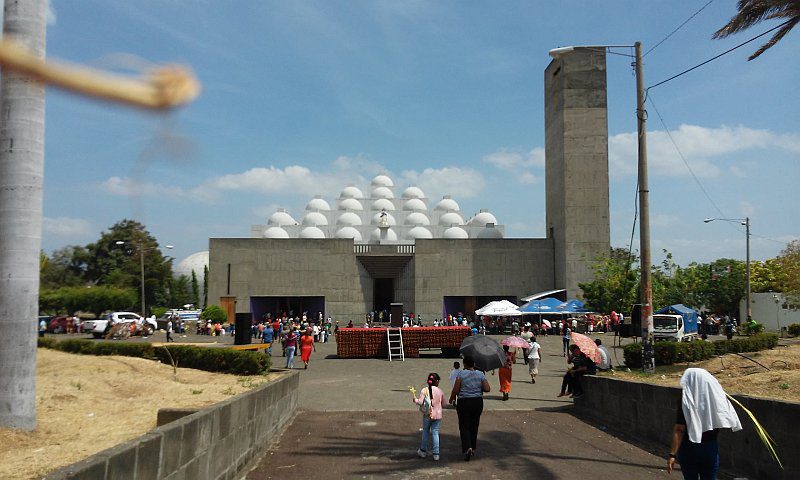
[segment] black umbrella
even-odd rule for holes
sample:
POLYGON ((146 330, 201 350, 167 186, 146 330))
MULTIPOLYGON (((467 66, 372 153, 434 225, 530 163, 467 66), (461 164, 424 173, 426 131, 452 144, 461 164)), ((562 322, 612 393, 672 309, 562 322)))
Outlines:
POLYGON ((462 342, 460 349, 460 353, 464 356, 472 357, 475 363, 476 368, 484 371, 493 370, 502 367, 505 363, 505 352, 498 342, 488 336, 482 335, 466 337, 462 342))

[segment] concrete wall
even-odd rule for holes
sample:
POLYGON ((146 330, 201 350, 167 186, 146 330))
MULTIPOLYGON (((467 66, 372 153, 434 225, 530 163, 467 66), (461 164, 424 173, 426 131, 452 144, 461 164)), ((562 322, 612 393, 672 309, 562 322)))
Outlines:
POLYGON ((259 455, 293 418, 298 404, 299 377, 297 373, 290 373, 274 382, 269 383, 158 428, 138 438, 94 455, 85 460, 60 469, 45 477, 49 480, 154 480, 158 479, 177 480, 231 479, 259 455))
POLYGON ((442 316, 443 296, 515 296, 519 298, 531 293, 551 289, 553 285, 553 261, 551 243, 548 239, 477 239, 461 240, 434 239, 430 240, 417 240, 415 250, 415 313, 422 314, 426 322, 442 316))
MULTIPOLYGON (((668 451, 672 429, 681 397, 681 388, 660 386, 601 377, 585 377, 585 394, 574 402, 579 415, 606 425, 613 431, 662 445, 665 458, 668 451)), ((752 479, 775 479, 786 480, 800 478, 800 457, 796 454, 800 449, 800 435, 797 430, 796 422, 800 417, 800 404, 796 403, 762 399, 740 395, 733 396, 752 412, 777 443, 777 452, 786 470, 781 470, 759 439, 751 421, 745 412, 735 405, 744 430, 734 433, 729 430, 722 430, 719 436, 721 467, 723 471, 752 479)))
MULTIPOLYGON (((228 263, 231 267, 230 294, 237 298, 236 312, 250 312, 250 296, 325 296, 327 314, 343 324, 352 319, 357 325, 372 306, 373 280, 355 254, 352 240, 340 239, 307 240, 303 239, 210 239, 210 256, 209 303, 227 294, 228 263)), ((403 302, 405 311, 421 314, 427 323, 442 316, 443 296, 515 296, 519 298, 532 293, 553 288, 553 267, 552 242, 546 239, 432 239, 415 241, 413 258, 399 273, 395 281, 395 300, 403 302)), ((399 246, 360 246, 373 252, 390 249, 396 252, 399 246)))
POLYGON ((581 295, 578 283, 593 279, 592 267, 598 255, 607 255, 610 250, 607 105, 606 92, 606 62, 604 49, 577 48, 573 51, 562 54, 551 62, 545 71, 546 214, 547 218, 547 235, 554 241, 556 288, 567 288, 569 298, 581 295))
MULTIPOLYGON (((766 331, 780 333, 782 328, 787 328, 789 324, 800 323, 800 309, 788 302, 784 294, 780 293, 753 293, 751 296, 751 308, 752 318, 765 326, 766 331)), ((746 300, 743 298, 740 303, 740 318, 746 318, 746 313, 745 306, 746 300)))

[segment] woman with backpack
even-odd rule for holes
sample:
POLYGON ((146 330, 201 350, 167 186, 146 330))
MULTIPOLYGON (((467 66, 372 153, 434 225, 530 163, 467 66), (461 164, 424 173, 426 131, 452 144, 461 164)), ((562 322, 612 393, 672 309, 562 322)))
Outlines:
POLYGON ((438 386, 440 381, 440 377, 436 372, 428 374, 427 383, 420 393, 419 397, 416 396, 416 392, 412 389, 412 400, 417 404, 422 415, 422 436, 421 445, 416 454, 421 458, 426 458, 428 449, 428 438, 432 437, 432 452, 433 460, 438 461, 440 457, 439 432, 444 404, 444 395, 442 391, 438 386))

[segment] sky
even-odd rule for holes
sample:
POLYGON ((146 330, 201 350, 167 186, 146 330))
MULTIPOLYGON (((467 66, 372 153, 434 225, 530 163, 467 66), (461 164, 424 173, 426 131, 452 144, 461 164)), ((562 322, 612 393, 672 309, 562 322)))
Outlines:
MULTIPOLYGON (((467 216, 488 207, 506 227, 506 237, 544 237, 544 74, 550 49, 570 45, 629 45, 640 40, 646 53, 707 2, 699 1, 354 1, 50 0, 47 39, 48 57, 117 72, 140 74, 156 64, 178 63, 190 66, 204 86, 198 100, 170 114, 158 114, 83 98, 54 89, 47 90, 43 250, 90 243, 117 221, 127 218, 141 221, 176 260, 208 248, 209 237, 249 237, 252 224, 262 224, 280 206, 299 218, 308 199, 319 193, 331 202, 348 183, 367 187, 374 174, 389 173, 400 191, 414 183, 434 201, 451 193, 467 216)), ((745 257, 745 232, 737 222, 702 222, 708 217, 752 219, 752 259, 774 258, 800 231, 797 185, 800 174, 800 114, 795 86, 800 82, 800 29, 796 29, 758 59, 746 61, 767 36, 648 92, 648 142, 652 252, 656 264, 668 250, 678 264, 745 257)), ((607 56, 611 246, 628 247, 635 212, 636 158, 635 77, 627 55, 607 56)), ((647 87, 698 64, 778 24, 771 20, 726 40, 712 40, 712 34, 735 14, 735 0, 715 0, 643 59, 644 82, 647 87)))

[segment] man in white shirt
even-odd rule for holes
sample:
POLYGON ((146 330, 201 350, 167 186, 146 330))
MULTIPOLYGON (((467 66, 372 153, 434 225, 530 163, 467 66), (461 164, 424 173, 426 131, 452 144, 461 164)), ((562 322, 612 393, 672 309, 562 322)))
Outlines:
POLYGON ((529 373, 531 377, 531 383, 536 383, 535 377, 538 375, 538 367, 541 360, 540 345, 536 340, 536 337, 532 337, 530 343, 530 347, 528 357, 527 355, 529 369, 529 373))
POLYGON ((600 339, 595 339, 595 344, 597 345, 601 355, 601 362, 597 366, 598 369, 602 371, 607 371, 613 369, 609 352, 606 348, 602 343, 600 339))

